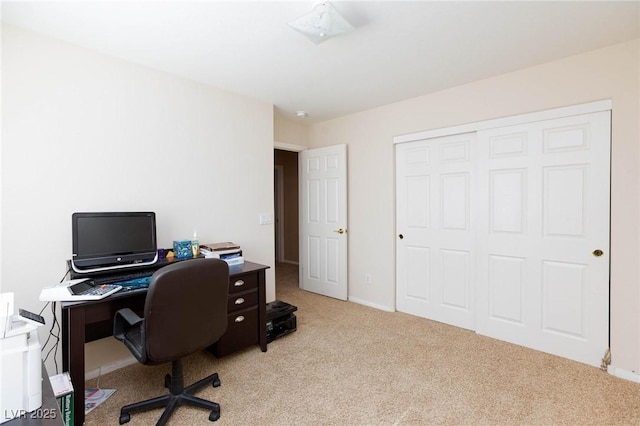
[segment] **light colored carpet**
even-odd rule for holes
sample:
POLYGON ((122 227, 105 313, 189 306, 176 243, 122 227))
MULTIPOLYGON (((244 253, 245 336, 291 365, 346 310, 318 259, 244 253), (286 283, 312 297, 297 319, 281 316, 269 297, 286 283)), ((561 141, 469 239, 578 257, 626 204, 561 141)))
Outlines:
MULTIPOLYGON (((222 387, 202 389, 198 396, 221 403, 221 418, 216 425, 425 425, 640 425, 640 385, 614 377, 596 368, 478 335, 465 330, 401 313, 391 313, 302 291, 298 287, 297 266, 283 264, 276 267, 277 298, 297 306, 298 331, 271 342, 265 354, 256 346, 220 359, 203 352, 187 358, 184 363, 185 383, 190 384, 215 371, 221 375, 222 387)), ((100 387, 118 389, 111 398, 87 416, 86 425, 116 425, 121 405, 164 394, 164 375, 170 371, 170 365, 146 366, 135 364, 101 377, 100 387)), ((180 406, 168 423, 174 425, 209 425, 207 410, 180 406)), ((161 410, 132 414, 130 425, 152 425, 160 418, 161 410)), ((86 387, 95 387, 96 381, 90 380, 86 387)))

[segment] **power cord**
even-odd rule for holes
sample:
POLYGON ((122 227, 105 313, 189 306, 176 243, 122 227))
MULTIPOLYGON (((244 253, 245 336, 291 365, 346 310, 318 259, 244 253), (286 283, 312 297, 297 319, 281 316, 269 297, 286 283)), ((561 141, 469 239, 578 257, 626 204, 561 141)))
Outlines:
POLYGON ((66 272, 62 278, 59 283, 62 283, 70 272, 71 271, 71 267, 69 267, 66 272))
POLYGON ((43 307, 39 313, 39 315, 42 315, 43 312, 50 303, 51 302, 47 302, 44 307, 43 307))
MULTIPOLYGON (((60 341, 60 337, 61 327, 58 321, 56 311, 56 301, 47 303, 40 312, 40 316, 47 306, 51 305, 52 316, 53 320, 46 340, 42 348, 43 353, 53 337, 53 339, 51 348, 47 352, 44 361, 46 362, 51 354, 52 352, 56 374, 60 373, 57 361, 57 354, 60 341)), ((68 268, 60 281, 61 284, 70 272, 72 268, 68 268)))
POLYGON ((56 302, 52 302, 51 305, 53 320, 47 339, 43 346, 43 351, 44 351, 52 337, 54 339, 51 347, 48 351, 45 357, 44 361, 46 362, 53 351, 53 357, 55 368, 56 375, 59 373, 59 369, 57 361, 57 356, 58 348, 60 340, 60 334, 61 328, 56 315, 56 302))

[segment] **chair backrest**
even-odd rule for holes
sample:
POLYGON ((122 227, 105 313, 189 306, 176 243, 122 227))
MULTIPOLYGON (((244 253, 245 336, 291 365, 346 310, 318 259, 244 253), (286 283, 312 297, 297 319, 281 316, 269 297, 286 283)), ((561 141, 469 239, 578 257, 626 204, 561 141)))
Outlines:
POLYGON ((144 343, 146 347, 147 356, 149 363, 160 363, 175 360, 203 349, 216 342, 226 332, 227 322, 227 306, 229 279, 229 269, 226 262, 218 259, 191 259, 161 268, 153 274, 146 297, 144 312, 144 343))

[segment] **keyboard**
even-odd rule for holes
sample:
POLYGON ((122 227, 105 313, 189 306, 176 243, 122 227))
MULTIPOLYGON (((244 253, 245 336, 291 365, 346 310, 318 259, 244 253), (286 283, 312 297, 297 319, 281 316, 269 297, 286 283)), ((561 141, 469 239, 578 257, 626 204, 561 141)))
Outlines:
MULTIPOLYGON (((110 274, 102 276, 95 277, 91 279, 97 284, 113 284, 118 283, 119 286, 123 282, 129 282, 134 281, 138 279, 149 279, 149 281, 155 270, 144 270, 142 271, 131 271, 123 273, 115 274, 110 274)), ((148 287, 148 281, 147 284, 148 287)))
POLYGON ((117 293, 129 292, 138 290, 147 289, 150 283, 151 277, 155 271, 154 269, 144 269, 146 270, 134 271, 127 271, 107 274, 100 276, 93 277, 89 280, 93 288, 86 291, 96 291, 98 294, 88 294, 83 293, 82 296, 99 296, 101 292, 106 293, 117 287, 117 293))
POLYGON ((151 280, 151 276, 136 278, 124 281, 120 281, 115 284, 122 286, 121 292, 131 291, 140 289, 144 289, 148 288, 151 280))

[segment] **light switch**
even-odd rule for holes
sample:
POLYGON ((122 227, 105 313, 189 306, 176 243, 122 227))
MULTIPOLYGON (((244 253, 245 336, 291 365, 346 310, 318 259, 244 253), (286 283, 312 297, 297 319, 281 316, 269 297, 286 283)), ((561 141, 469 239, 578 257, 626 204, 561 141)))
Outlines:
POLYGON ((259 224, 262 225, 268 225, 273 223, 272 215, 269 213, 261 213, 259 216, 259 224))

